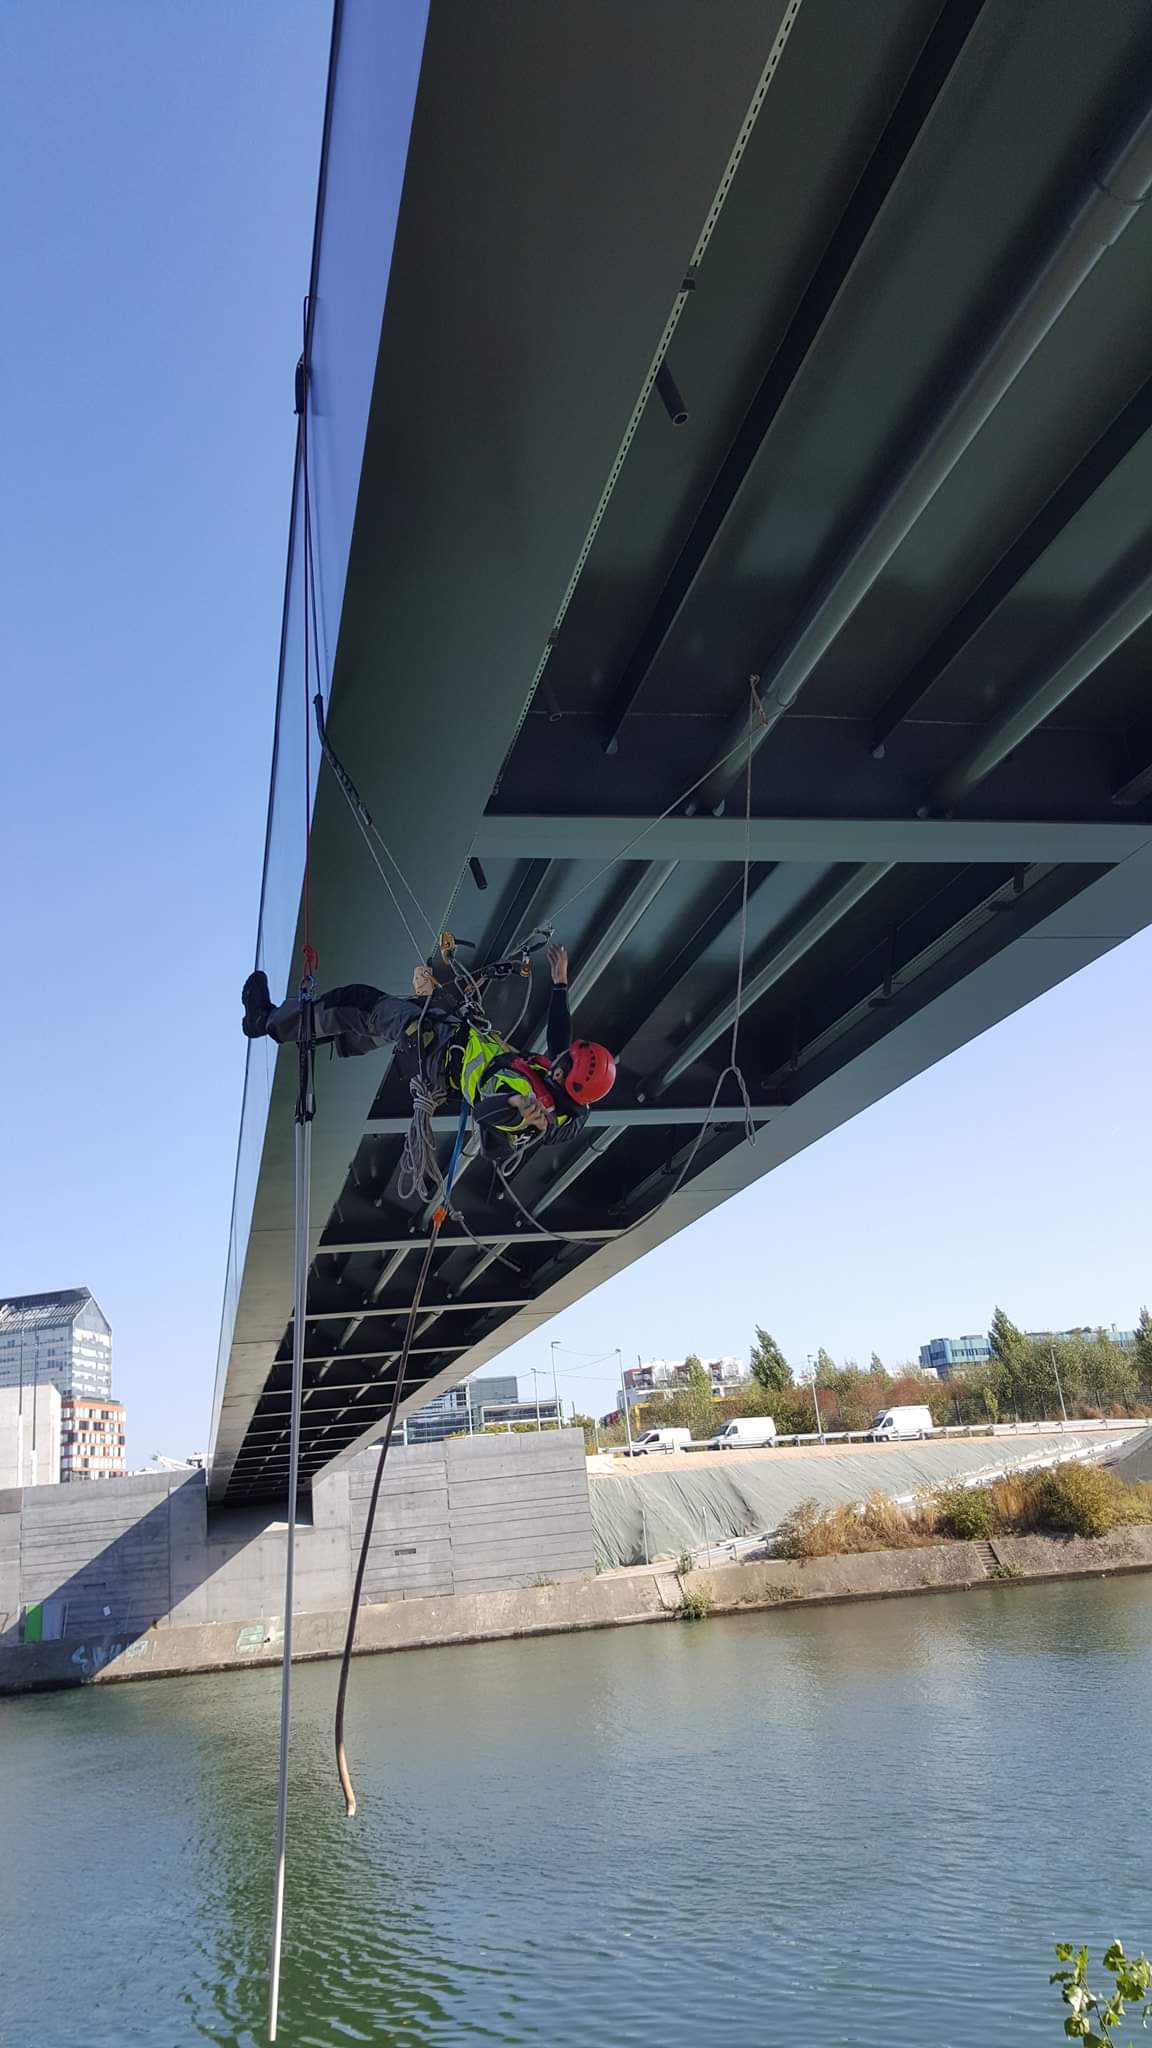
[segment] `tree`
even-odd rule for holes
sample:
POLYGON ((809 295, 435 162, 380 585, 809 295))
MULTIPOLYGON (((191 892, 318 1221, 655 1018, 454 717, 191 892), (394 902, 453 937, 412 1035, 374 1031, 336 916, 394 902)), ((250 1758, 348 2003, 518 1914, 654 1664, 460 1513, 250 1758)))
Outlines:
POLYGON ((989 1341, 993 1357, 1003 1366, 1011 1366, 1019 1361, 1027 1347, 1027 1340, 1023 1332, 1017 1328, 998 1305, 994 1312, 989 1333, 989 1341))
POLYGON ((1138 1398, 1138 1368, 1133 1353, 1115 1344, 1104 1329, 1099 1329, 1086 1341, 1081 1341, 1080 1354, 1084 1392, 1090 1404, 1103 1410, 1111 1409, 1115 1412, 1129 1412, 1138 1398))
POLYGON ((792 1385, 793 1379, 792 1371, 775 1339, 762 1326, 756 1326, 756 1341, 751 1351, 750 1360, 752 1375, 761 1388, 770 1393, 784 1390, 792 1385))
POLYGON ((1134 1358, 1141 1377, 1146 1382, 1152 1379, 1152 1313, 1147 1306, 1143 1306, 1140 1311, 1137 1325, 1134 1358))
POLYGON ((886 1380, 888 1376, 886 1369, 879 1355, 873 1350, 870 1360, 869 1372, 872 1377, 879 1380, 886 1380))
POLYGON ((686 1388, 685 1398, 687 1426, 691 1429, 694 1440, 703 1439, 713 1435, 715 1420, 715 1403, 710 1376, 697 1355, 691 1353, 684 1361, 686 1388))
POLYGON ((826 1349, 820 1347, 816 1359, 815 1375, 818 1385, 831 1385, 837 1373, 837 1369, 834 1361, 826 1349))

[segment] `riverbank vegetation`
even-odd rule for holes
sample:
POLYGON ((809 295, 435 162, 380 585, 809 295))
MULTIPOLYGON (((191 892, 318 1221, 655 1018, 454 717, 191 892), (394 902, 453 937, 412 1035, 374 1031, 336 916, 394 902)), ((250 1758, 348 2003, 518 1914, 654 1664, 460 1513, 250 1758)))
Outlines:
MULTIPOLYGON (((696 1441, 704 1440, 736 1416, 772 1415, 780 1436, 866 1431, 877 1412, 894 1405, 927 1405, 937 1428, 1066 1417, 1071 1420, 1152 1413, 1152 1313, 1142 1308, 1133 1345, 1119 1346, 1105 1330, 1088 1328, 1062 1337, 1028 1336, 998 1306, 989 1331, 990 1359, 944 1382, 909 1363, 889 1369, 874 1351, 866 1367, 851 1359, 838 1364, 823 1346, 811 1356, 809 1374, 798 1379, 773 1334, 758 1325, 750 1352, 751 1380, 717 1400, 706 1369, 695 1355, 686 1356, 679 1386, 632 1406, 633 1433, 649 1427, 687 1427, 696 1441)), ((590 1418, 580 1417, 591 1450, 597 1441, 610 1448, 626 1439, 623 1419, 596 1429, 590 1418)))
POLYGON ((1057 1960, 1065 1966, 1052 1973, 1048 1982, 1060 1985, 1060 1997, 1069 2014, 1064 2023, 1065 2036, 1082 2039, 1090 2048, 1107 2048, 1118 2041, 1121 2024, 1125 2035, 1138 2019, 1145 2030, 1152 2021, 1152 1965, 1144 1954, 1129 1959, 1120 1941, 1115 1941, 1105 1950, 1101 1964, 1111 1981, 1107 1988, 1094 1989, 1088 1984, 1089 1951, 1086 1945, 1075 1950, 1071 1944, 1059 1943, 1055 1950, 1057 1960))
POLYGON ((840 1554, 915 1547, 952 1540, 986 1540, 999 1536, 1042 1534, 1103 1535, 1118 1527, 1152 1522, 1152 1484, 1129 1485, 1105 1469, 1069 1463, 1046 1471, 1006 1475, 985 1487, 945 1486, 911 1504, 898 1503, 880 1493, 863 1503, 822 1508, 813 1501, 802 1502, 779 1526, 775 1547, 779 1555, 791 1558, 814 1558, 840 1554))

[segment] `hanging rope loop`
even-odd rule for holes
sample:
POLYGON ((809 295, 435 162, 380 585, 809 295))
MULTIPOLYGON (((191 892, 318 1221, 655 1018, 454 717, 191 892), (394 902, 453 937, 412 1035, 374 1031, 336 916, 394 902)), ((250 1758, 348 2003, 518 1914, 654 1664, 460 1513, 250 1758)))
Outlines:
POLYGON ((467 1129, 468 1114, 466 1103, 461 1109, 455 1139, 444 1183, 443 1201, 433 1214, 431 1231, 408 1314, 401 1351, 397 1362, 395 1379, 367 1512, 352 1594, 340 1670, 335 1713, 334 1736, 338 1774, 345 1801, 347 1818, 355 1815, 357 1802, 344 1742, 346 1698, 359 1611, 376 1513, 388 1452, 393 1439, 398 1411, 403 1397, 408 1364, 423 1297, 431 1269, 442 1224, 447 1219, 452 1186, 462 1152, 467 1129))

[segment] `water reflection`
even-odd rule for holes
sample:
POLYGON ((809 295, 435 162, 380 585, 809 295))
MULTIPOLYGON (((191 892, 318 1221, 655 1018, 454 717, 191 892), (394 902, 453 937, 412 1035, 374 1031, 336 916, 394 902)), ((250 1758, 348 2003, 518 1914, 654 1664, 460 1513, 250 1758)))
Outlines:
MULTIPOLYGON (((989 1999, 1017 2042, 1048 2041, 1060 2022, 1044 1980, 1055 1937, 1149 1939, 1142 1830, 1132 1799, 1152 1697, 1152 1602, 1144 1580, 962 1595, 365 1660, 357 1667, 352 1741, 363 1798, 362 1817, 345 1822, 330 1759, 331 1666, 299 1672, 282 2037, 289 2044, 633 2043, 752 2048, 776 2040, 985 2047, 989 1999), (1093 1844, 1109 1842, 1104 1886, 1093 1844)), ((274 1801, 276 1674, 250 1673, 0 1704, 7 1762, 0 1903, 14 1958, 4 2016, 19 2048, 132 2042, 155 2048, 194 2039, 240 2048, 263 2040, 274 1801), (85 1942, 60 1949, 62 1903, 85 1942)))

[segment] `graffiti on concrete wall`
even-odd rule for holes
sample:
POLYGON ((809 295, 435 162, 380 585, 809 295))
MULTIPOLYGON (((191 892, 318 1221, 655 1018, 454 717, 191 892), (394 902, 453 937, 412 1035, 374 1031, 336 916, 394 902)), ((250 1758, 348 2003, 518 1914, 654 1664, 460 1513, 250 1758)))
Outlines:
POLYGON ((240 1655, 254 1655, 267 1647, 283 1643, 283 1625, 277 1618, 268 1621, 245 1625, 238 1633, 236 1640, 236 1652, 240 1655))
POLYGON ((127 1642, 115 1641, 76 1645, 69 1660, 85 1676, 94 1675, 114 1661, 137 1662, 150 1660, 155 1654, 156 1636, 149 1634, 127 1642))

